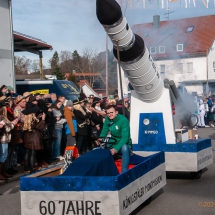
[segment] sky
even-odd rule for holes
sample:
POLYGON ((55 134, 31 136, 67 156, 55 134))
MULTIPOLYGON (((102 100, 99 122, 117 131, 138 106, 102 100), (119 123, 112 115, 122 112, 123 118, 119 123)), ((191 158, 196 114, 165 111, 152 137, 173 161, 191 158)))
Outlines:
MULTIPOLYGON (((105 31, 97 19, 96 14, 96 0, 12 0, 13 14, 13 28, 14 30, 40 39, 53 46, 53 51, 43 51, 43 62, 46 67, 48 67, 48 61, 53 55, 54 51, 58 51, 58 53, 65 50, 73 52, 75 49, 81 55, 85 48, 89 48, 99 51, 105 51, 106 45, 106 40, 105 31)), ((142 23, 148 23, 153 21, 153 15, 160 15, 161 22, 167 20, 165 13, 167 13, 167 0, 164 1, 164 8, 161 8, 161 0, 131 0, 126 4, 127 0, 116 0, 122 3, 122 11, 126 18, 130 26, 142 23), (143 2, 145 2, 145 10, 143 7, 143 2)), ((203 3, 208 0, 179 0, 176 2, 169 2, 169 8, 172 13, 169 14, 169 20, 210 15, 215 14, 215 0, 209 0, 208 7, 207 9, 203 3), (187 8, 184 7, 187 3, 187 8), (196 7, 193 6, 195 2, 196 7)), ((38 59, 38 56, 25 52, 19 54, 31 59, 38 59)), ((112 45, 109 40, 109 49, 112 49, 112 45)))

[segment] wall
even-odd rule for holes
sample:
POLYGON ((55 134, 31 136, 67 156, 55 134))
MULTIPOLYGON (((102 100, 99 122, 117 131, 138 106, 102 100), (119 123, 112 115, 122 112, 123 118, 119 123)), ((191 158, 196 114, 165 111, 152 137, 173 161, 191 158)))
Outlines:
POLYGON ((161 72, 162 77, 165 77, 175 81, 178 84, 183 81, 191 81, 206 80, 206 57, 200 57, 198 58, 191 58, 175 60, 155 61, 156 66, 158 71, 160 72, 160 65, 164 64, 165 66, 165 74, 162 74, 161 72), (193 70, 190 74, 188 71, 187 67, 187 63, 191 63, 192 62, 193 64, 193 70), (183 71, 181 74, 177 69, 177 67, 178 63, 183 63, 183 71))
POLYGON ((12 55, 13 57, 12 50, 12 45, 11 41, 14 41, 11 37, 11 25, 10 18, 9 1, 7 0, 0 0, 0 77, 1 75, 0 82, 0 87, 4 84, 9 85, 14 87, 14 77, 13 66, 12 55))
POLYGON ((207 78, 206 65, 206 57, 199 57, 197 58, 176 59, 172 60, 155 61, 156 66, 158 71, 161 72, 160 66, 165 64, 165 73, 161 73, 162 79, 167 78, 174 81, 176 84, 176 86, 183 84, 186 88, 189 93, 193 92, 197 92, 198 94, 202 94, 203 92, 203 85, 201 81, 202 81, 206 82, 207 78), (193 65, 193 70, 192 72, 188 72, 187 63, 191 63, 192 61, 193 65), (183 68, 182 72, 178 71, 178 66, 177 68, 178 63, 182 63, 183 64, 183 68), (192 83, 193 81, 193 84, 189 84, 192 83))
POLYGON ((215 62, 215 43, 214 41, 211 47, 211 49, 208 54, 208 76, 209 80, 211 79, 215 80, 215 72, 213 66, 213 62, 215 62))

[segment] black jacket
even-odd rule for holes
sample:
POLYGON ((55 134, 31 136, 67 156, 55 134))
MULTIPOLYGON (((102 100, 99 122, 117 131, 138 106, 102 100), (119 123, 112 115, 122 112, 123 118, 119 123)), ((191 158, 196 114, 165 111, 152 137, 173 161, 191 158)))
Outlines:
MULTIPOLYGON (((78 125, 78 135, 82 135, 84 136, 89 134, 89 124, 85 123, 86 121, 87 119, 89 123, 89 119, 91 115, 91 113, 86 113, 86 115, 85 115, 79 110, 74 110, 74 114, 78 125)), ((85 112, 87 111, 83 108, 85 112)))

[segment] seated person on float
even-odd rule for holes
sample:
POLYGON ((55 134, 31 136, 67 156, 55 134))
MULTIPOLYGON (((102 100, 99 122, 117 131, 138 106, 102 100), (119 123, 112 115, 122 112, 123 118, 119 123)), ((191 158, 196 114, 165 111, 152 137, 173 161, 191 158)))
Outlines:
MULTIPOLYGON (((117 107, 113 105, 108 105, 106 108, 106 113, 107 115, 104 122, 103 128, 101 132, 100 137, 107 137, 108 134, 110 134, 112 138, 116 138, 116 142, 111 143, 111 138, 108 144, 108 148, 110 148, 111 154, 114 155, 118 153, 122 154, 122 172, 124 172, 128 170, 130 152, 131 144, 132 146, 130 135, 130 127, 129 122, 126 117, 120 114, 118 114, 117 107)), ((101 138, 98 139, 101 141, 101 138)))

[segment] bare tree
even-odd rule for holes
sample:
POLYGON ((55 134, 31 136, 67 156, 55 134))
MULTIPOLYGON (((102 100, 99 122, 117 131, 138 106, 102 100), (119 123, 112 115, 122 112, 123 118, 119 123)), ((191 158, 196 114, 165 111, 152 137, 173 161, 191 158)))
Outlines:
POLYGON ((69 51, 61 51, 60 56, 59 54, 60 66, 62 73, 70 73, 74 70, 75 70, 72 60, 72 53, 69 51))
POLYGON ((32 61, 29 58, 28 60, 25 56, 19 57, 21 56, 15 56, 14 58, 15 68, 16 74, 27 74, 29 73, 32 61))
MULTIPOLYGON (((89 48, 85 48, 83 51, 82 64, 84 71, 91 73, 100 73, 103 68, 104 70, 105 66, 105 60, 101 58, 99 58, 98 51, 95 49, 89 48)), ((99 77, 94 76, 89 76, 89 82, 92 87, 94 83, 98 78, 99 77)))
POLYGON ((31 66, 32 72, 35 73, 39 73, 39 60, 33 60, 31 66))

